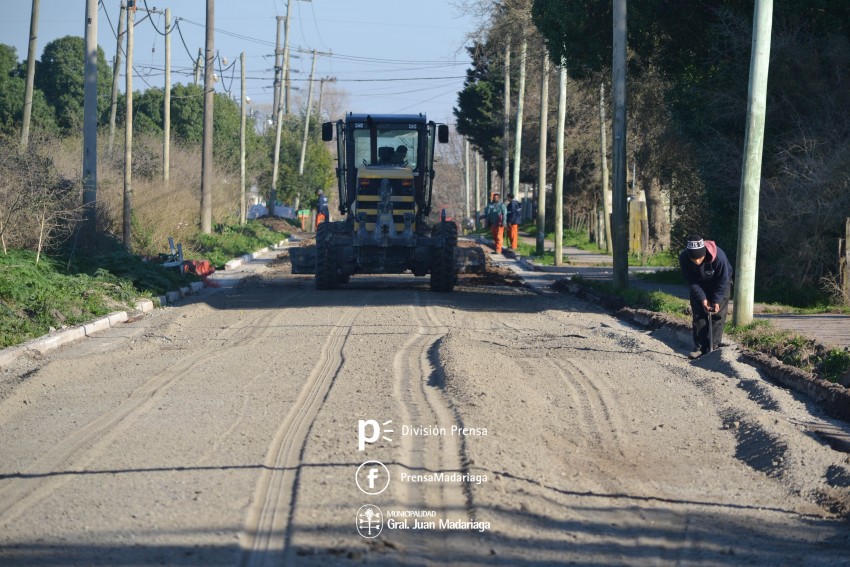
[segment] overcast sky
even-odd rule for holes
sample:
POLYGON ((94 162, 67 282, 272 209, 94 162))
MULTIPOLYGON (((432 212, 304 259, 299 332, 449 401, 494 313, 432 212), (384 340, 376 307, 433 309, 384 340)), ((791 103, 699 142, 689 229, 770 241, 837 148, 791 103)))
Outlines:
MULTIPOLYGON (((292 85, 304 91, 293 93, 293 98, 306 94, 313 49, 334 54, 317 58, 316 77, 336 77, 335 88, 347 92, 347 106, 340 111, 404 113, 424 112, 435 121, 454 123, 452 109, 470 61, 464 47, 467 35, 476 25, 474 19, 459 12, 452 0, 291 0, 292 85)), ((245 50, 248 95, 254 103, 271 105, 276 17, 286 15, 286 0, 220 0, 216 3, 215 46, 222 60, 227 59, 216 88, 239 95, 239 64, 227 69, 245 50)), ((146 0, 150 10, 171 7, 172 20, 179 20, 179 33, 172 34, 172 83, 192 81, 192 60, 204 44, 205 0, 146 0)), ((134 56, 134 89, 143 90, 149 85, 161 87, 163 83, 164 39, 154 28, 164 31, 164 16, 157 15, 136 25, 134 56)), ((41 0, 37 51, 39 58, 46 43, 66 35, 84 35, 85 0, 41 0)), ((19 59, 26 59, 31 7, 30 0, 0 0, 5 16, 0 21, 0 42, 16 47, 19 59)), ((120 0, 104 0, 99 12, 98 39, 110 63, 117 45, 112 26, 117 27, 120 0)), ((137 22, 143 17, 144 0, 138 0, 137 22)), ((319 92, 314 91, 314 104, 319 92)))

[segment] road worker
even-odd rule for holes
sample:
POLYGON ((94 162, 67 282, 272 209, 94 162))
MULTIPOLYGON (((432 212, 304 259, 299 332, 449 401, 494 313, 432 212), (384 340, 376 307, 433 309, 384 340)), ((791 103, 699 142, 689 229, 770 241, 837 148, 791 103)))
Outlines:
POLYGON ((507 214, 506 226, 507 230, 507 239, 512 250, 516 252, 518 245, 518 229, 521 218, 521 206, 520 202, 514 199, 514 193, 508 193, 506 204, 507 214))
POLYGON ((504 228, 507 217, 507 209, 500 199, 500 194, 494 192, 484 212, 484 216, 487 221, 490 228, 494 243, 495 254, 501 254, 504 228))
POLYGON ((693 332, 694 350, 689 354, 689 358, 695 359, 720 346, 724 326, 726 321, 733 269, 724 252, 714 241, 704 239, 698 235, 690 235, 687 240, 686 248, 678 255, 683 277, 690 286, 690 302, 693 320, 693 332), (709 326, 713 334, 709 337, 709 326), (711 325, 708 324, 711 316, 711 325))
POLYGON ((328 198, 324 195, 323 190, 319 189, 317 193, 318 198, 317 203, 317 211, 316 224, 317 226, 329 218, 328 198))

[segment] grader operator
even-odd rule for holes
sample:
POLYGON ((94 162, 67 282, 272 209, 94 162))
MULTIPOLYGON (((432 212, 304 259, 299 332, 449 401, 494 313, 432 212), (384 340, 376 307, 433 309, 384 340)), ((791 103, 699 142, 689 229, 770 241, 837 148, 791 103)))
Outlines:
MULTIPOLYGON (((355 274, 375 274, 412 272, 416 276, 430 275, 430 286, 433 291, 451 292, 458 276, 455 261, 458 228, 453 221, 447 220, 445 210, 441 211, 440 220, 432 224, 426 222, 432 207, 433 166, 435 142, 446 143, 448 139, 448 126, 427 121, 425 115, 370 115, 349 113, 343 121, 323 123, 322 135, 323 141, 332 141, 336 132, 337 145, 339 208, 344 220, 322 222, 317 226, 314 269, 316 288, 332 290, 355 274)), ((293 272, 308 273, 306 268, 297 269, 293 263, 293 272)))

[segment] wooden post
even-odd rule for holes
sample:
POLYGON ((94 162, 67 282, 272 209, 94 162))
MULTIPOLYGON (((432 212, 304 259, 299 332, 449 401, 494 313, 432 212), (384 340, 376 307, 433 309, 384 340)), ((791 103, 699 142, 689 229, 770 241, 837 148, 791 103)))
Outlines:
POLYGON ((26 148, 28 144, 32 106, 33 102, 34 76, 37 45, 37 36, 39 12, 39 0, 32 0, 30 28, 26 77, 22 127, 21 142, 21 146, 26 148))
POLYGON ((563 264, 563 191, 564 169, 564 135, 566 106, 567 72, 565 61, 561 61, 559 69, 559 97, 556 139, 557 165, 554 192, 554 219, 555 223, 554 230, 554 263, 557 267, 563 264))
POLYGON ((613 286, 618 289, 628 289, 628 239, 629 221, 627 215, 627 182, 626 145, 627 125, 626 102, 627 67, 627 7, 626 0, 614 0, 613 21, 613 46, 612 87, 614 107, 612 130, 613 134, 612 146, 613 160, 612 244, 613 262, 613 286))
POLYGON ((548 50, 544 46, 541 73, 540 123, 538 155, 538 181, 536 195, 537 204, 536 227, 536 254, 543 257, 545 246, 545 219, 546 197, 547 157, 548 102, 548 86, 549 64, 548 50))
POLYGON ((845 230, 844 249, 842 277, 843 291, 846 305, 850 306, 850 217, 846 218, 845 230))
POLYGON ((762 165, 764 132, 766 113, 766 97, 772 24, 773 0, 756 0, 754 17, 747 113, 739 211, 737 259, 736 263, 733 322, 737 327, 752 323, 753 313, 758 226, 759 199, 762 165))
POLYGON ((135 8, 128 8, 126 13, 127 21, 127 34, 125 80, 126 105, 125 118, 124 182, 123 205, 123 230, 122 235, 124 246, 130 251, 132 243, 131 224, 132 202, 133 193, 132 186, 132 162, 133 98, 133 63, 134 29, 135 8))
POLYGON ((170 136, 171 118, 170 114, 171 106, 171 43, 170 35, 171 29, 171 15, 170 8, 166 8, 165 13, 165 27, 166 31, 165 40, 165 66, 164 89, 163 114, 163 182, 168 185, 170 177, 170 136))

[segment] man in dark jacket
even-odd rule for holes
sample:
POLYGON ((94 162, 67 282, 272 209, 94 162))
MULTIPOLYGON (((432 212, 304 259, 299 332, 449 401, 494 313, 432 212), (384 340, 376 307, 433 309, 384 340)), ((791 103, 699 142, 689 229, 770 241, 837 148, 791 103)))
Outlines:
POLYGON ((679 255, 679 261, 683 276, 690 287, 690 303, 693 316, 693 337, 695 350, 688 355, 693 359, 708 353, 711 347, 717 348, 720 344, 727 313, 733 270, 723 250, 718 247, 714 241, 706 240, 699 236, 693 235, 688 237, 687 246, 679 255), (709 337, 709 317, 711 317, 713 341, 709 337))

